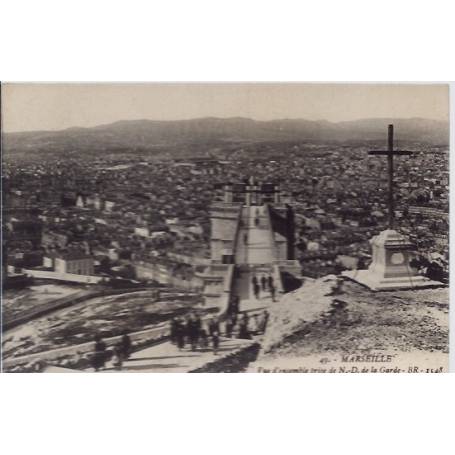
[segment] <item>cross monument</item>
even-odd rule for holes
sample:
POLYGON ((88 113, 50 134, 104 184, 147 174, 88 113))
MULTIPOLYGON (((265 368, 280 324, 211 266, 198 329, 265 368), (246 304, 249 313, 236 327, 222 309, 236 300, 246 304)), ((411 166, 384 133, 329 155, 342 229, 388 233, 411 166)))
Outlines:
POLYGON ((388 229, 394 229, 394 184, 393 178, 394 170, 394 166, 393 157, 396 155, 406 155, 408 156, 413 154, 413 152, 404 150, 394 150, 394 127, 391 123, 388 127, 388 148, 386 151, 380 150, 375 150, 368 152, 370 156, 371 155, 387 155, 388 171, 388 229))
POLYGON ((394 221, 395 215, 394 208, 394 183, 393 176, 394 172, 393 159, 395 155, 410 155, 414 152, 403 150, 395 150, 393 137, 394 129, 392 123, 388 128, 388 150, 374 150, 369 152, 370 155, 386 155, 388 164, 388 228, 372 238, 370 242, 372 246, 372 262, 367 270, 351 270, 343 272, 342 275, 359 283, 375 291, 399 289, 408 289, 442 285, 442 283, 432 281, 419 274, 410 265, 414 246, 409 239, 395 230, 394 221))

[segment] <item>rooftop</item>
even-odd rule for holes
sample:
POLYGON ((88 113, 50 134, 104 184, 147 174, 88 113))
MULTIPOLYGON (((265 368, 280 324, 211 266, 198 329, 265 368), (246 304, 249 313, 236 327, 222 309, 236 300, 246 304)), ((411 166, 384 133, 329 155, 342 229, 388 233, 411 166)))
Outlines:
POLYGON ((92 256, 82 251, 62 251, 58 252, 52 252, 45 255, 45 256, 53 258, 58 258, 66 260, 73 260, 88 259, 92 258, 92 256))

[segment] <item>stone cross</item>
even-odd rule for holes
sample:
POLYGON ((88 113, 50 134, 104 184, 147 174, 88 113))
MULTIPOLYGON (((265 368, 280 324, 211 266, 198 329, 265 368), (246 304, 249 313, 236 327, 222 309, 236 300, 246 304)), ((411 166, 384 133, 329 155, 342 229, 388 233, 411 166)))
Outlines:
POLYGON ((375 150, 367 152, 371 155, 386 155, 388 163, 388 228, 393 230, 394 226, 394 211, 393 174, 394 170, 393 163, 393 159, 394 155, 412 155, 414 152, 403 150, 394 150, 394 137, 394 128, 393 124, 388 124, 388 148, 386 151, 382 150, 375 150))

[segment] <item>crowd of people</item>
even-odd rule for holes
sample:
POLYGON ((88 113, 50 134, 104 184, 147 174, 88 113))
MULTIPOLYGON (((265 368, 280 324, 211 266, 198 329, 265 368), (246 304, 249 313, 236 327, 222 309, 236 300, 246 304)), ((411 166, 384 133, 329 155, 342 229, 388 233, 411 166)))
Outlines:
MULTIPOLYGON (((219 349, 220 336, 223 335, 228 338, 251 339, 255 335, 263 334, 266 329, 269 317, 268 310, 263 310, 261 314, 256 313, 250 316, 245 312, 240 314, 234 305, 229 308, 227 316, 223 321, 214 316, 204 321, 198 313, 191 313, 185 317, 174 317, 170 324, 170 334, 171 342, 181 350, 188 346, 193 351, 199 349, 203 350, 211 348, 216 355, 219 349)), ((124 333, 119 341, 109 349, 100 335, 95 336, 94 352, 91 358, 91 363, 95 372, 105 369, 107 362, 111 361, 115 369, 121 370, 124 362, 131 356, 132 343, 128 334, 124 333)))
POLYGON ((251 317, 245 312, 239 317, 238 313, 228 314, 224 325, 225 329, 225 336, 229 338, 250 339, 255 335, 263 334, 266 329, 269 317, 269 314, 267 310, 263 310, 262 314, 254 313, 251 317))
POLYGON ((199 346, 207 348, 209 333, 215 350, 217 349, 219 342, 219 323, 215 318, 211 318, 206 329, 199 314, 189 314, 186 318, 176 317, 171 320, 170 334, 172 343, 178 346, 179 349, 183 349, 188 343, 193 351, 199 346))
POLYGON ((114 345, 111 349, 107 349, 106 343, 103 340, 99 335, 95 335, 95 341, 94 354, 92 358, 92 366, 96 372, 105 368, 105 364, 110 360, 115 368, 121 370, 124 361, 128 359, 131 353, 131 349, 132 345, 131 340, 128 334, 124 333, 118 343, 114 345))
POLYGON ((269 313, 265 310, 260 314, 254 314, 251 318, 247 313, 243 313, 240 317, 238 311, 229 311, 226 319, 221 322, 219 318, 213 317, 203 321, 199 314, 190 314, 184 318, 180 317, 176 317, 171 320, 171 342, 181 350, 188 346, 194 351, 198 349, 206 349, 211 346, 215 354, 219 351, 219 340, 222 333, 226 338, 252 339, 252 335, 257 335, 265 332, 269 317, 269 313))
POLYGON ((275 302, 276 290, 274 283, 273 277, 270 275, 266 275, 268 276, 263 275, 259 278, 255 275, 253 275, 252 280, 253 291, 256 299, 260 299, 261 295, 261 292, 270 292, 271 297, 273 302, 275 302))

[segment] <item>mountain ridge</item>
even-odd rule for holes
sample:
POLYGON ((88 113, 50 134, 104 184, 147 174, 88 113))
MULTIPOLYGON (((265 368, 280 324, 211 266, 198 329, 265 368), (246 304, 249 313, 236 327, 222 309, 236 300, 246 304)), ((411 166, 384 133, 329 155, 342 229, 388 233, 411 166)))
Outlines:
POLYGON ((295 140, 299 141, 312 140, 317 142, 326 141, 341 141, 358 140, 373 141, 386 139, 388 123, 394 123, 396 140, 422 141, 448 145, 449 139, 449 122, 418 117, 408 118, 368 118, 336 122, 324 120, 291 119, 257 120, 245 117, 203 117, 194 119, 176 120, 153 120, 147 119, 121 120, 92 127, 72 127, 55 131, 40 131, 12 132, 3 134, 3 146, 5 150, 36 147, 41 148, 51 145, 98 146, 108 147, 114 145, 126 147, 164 145, 218 141, 272 141, 295 140))

